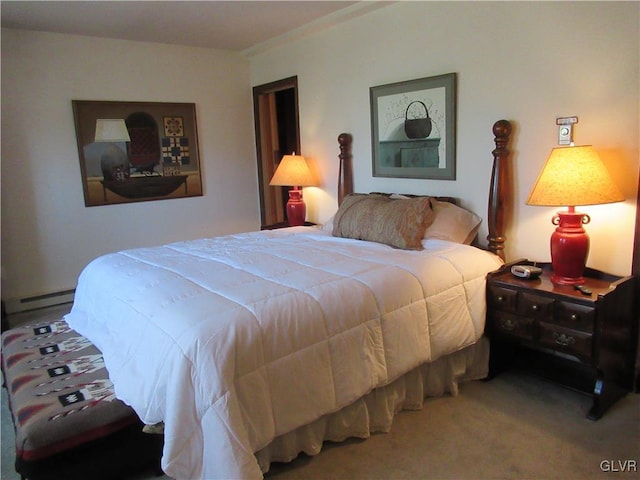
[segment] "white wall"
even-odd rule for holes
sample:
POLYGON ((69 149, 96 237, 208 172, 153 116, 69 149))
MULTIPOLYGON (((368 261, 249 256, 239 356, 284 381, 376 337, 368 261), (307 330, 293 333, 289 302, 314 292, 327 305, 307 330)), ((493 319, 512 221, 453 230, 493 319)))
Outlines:
MULTIPOLYGON (((639 2, 400 2, 326 30, 251 57, 251 85, 258 85, 294 75, 298 76, 302 152, 322 176, 322 187, 304 189, 310 220, 324 221, 336 210, 337 135, 344 131, 353 133, 356 191, 399 191, 411 193, 449 194, 464 198, 464 205, 485 217, 493 147, 492 124, 503 117, 514 123, 512 168, 514 173, 515 208, 508 233, 507 257, 549 261, 549 238, 554 228, 549 221, 557 209, 525 206, 526 198, 551 149, 557 145, 556 116, 579 116, 574 137, 577 144, 594 144, 627 198, 625 203, 579 209, 590 214, 593 222, 587 226, 592 246, 588 266, 623 275, 631 272, 636 190, 638 186, 639 150, 639 2), (372 177, 369 87, 441 74, 458 73, 457 178, 455 182, 376 178, 372 177)), ((486 221, 480 235, 486 238, 486 221)))
POLYGON ((78 274, 87 262, 101 254, 127 248, 160 244, 172 241, 258 229, 259 213, 249 67, 247 59, 232 53, 204 49, 2 29, 2 298, 9 299, 75 288, 78 274), (71 103, 72 99, 97 100, 193 102, 196 106, 204 196, 198 197, 85 208, 71 103))
POLYGON ((310 220, 325 221, 336 209, 337 135, 346 130, 354 135, 355 186, 358 191, 382 190, 454 195, 464 198, 464 205, 485 216, 493 140, 490 129, 494 121, 503 117, 515 122, 513 169, 516 206, 508 236, 508 258, 549 259, 548 240, 553 228, 549 221, 555 209, 525 206, 526 197, 551 148, 556 145, 556 116, 578 115, 575 142, 595 145, 628 199, 622 204, 580 208, 590 214, 593 222, 587 227, 593 243, 588 265, 622 275, 630 272, 639 159, 639 2, 400 2, 248 59, 221 51, 2 29, 2 298, 23 297, 73 288, 83 266, 98 255, 120 249, 259 228, 259 216, 250 86, 298 75, 303 152, 318 171, 324 183, 318 188, 305 188, 310 220), (205 196, 201 197, 99 207, 84 208, 71 99, 196 102, 205 196), (458 75, 458 174, 456 182, 373 178, 371 174, 369 87, 456 71, 458 75))

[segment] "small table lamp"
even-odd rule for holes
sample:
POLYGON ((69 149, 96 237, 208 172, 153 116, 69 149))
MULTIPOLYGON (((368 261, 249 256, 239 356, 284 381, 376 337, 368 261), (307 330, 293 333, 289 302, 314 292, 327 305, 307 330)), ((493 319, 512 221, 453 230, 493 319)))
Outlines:
POLYGON ((552 283, 576 285, 584 283, 583 274, 589 250, 589 239, 582 225, 590 222, 590 217, 586 214, 575 211, 575 205, 593 205, 624 201, 624 196, 613 181, 609 173, 592 146, 554 147, 526 202, 530 205, 547 206, 568 206, 568 210, 558 212, 552 219, 552 223, 557 226, 550 240, 552 266, 553 270, 552 283))
POLYGON ((280 162, 270 182, 270 186, 292 186, 293 190, 289 190, 289 199, 286 206, 287 216, 290 226, 299 226, 304 225, 306 214, 306 206, 303 200, 302 190, 298 187, 307 186, 315 186, 316 182, 303 156, 296 156, 294 152, 292 155, 285 155, 280 162))
POLYGON ((97 119, 94 142, 110 143, 105 149, 101 156, 101 168, 103 172, 104 180, 117 180, 122 181, 129 177, 129 162, 127 153, 115 144, 118 143, 125 143, 130 141, 128 130, 124 119, 97 119))

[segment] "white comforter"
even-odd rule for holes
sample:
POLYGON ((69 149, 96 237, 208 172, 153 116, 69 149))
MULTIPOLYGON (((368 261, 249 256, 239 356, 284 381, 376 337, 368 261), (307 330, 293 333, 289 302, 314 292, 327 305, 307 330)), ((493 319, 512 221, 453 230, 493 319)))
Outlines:
POLYGON ((96 259, 81 273, 72 310, 66 320, 101 349, 118 397, 132 406, 145 423, 165 422, 165 442, 162 465, 168 475, 180 479, 240 478, 246 479, 263 477, 254 455, 275 437, 348 405, 372 389, 388 383, 418 365, 474 343, 482 336, 485 314, 485 273, 501 266, 498 257, 472 247, 434 240, 425 241, 425 251, 401 251, 376 243, 336 238, 315 228, 299 227, 236 235, 119 252, 96 259))

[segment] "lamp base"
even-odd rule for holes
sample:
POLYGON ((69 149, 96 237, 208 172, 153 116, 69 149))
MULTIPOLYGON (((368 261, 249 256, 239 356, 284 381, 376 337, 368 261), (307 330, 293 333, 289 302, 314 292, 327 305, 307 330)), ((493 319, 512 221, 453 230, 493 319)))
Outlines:
POLYGON ((129 161, 127 155, 119 146, 114 143, 109 143, 105 148, 101 156, 101 168, 103 175, 104 181, 126 181, 129 177, 129 161))
POLYGON ((551 278, 552 282, 557 284, 574 285, 585 283, 583 275, 589 250, 589 238, 582 225, 590 222, 590 216, 575 211, 575 207, 570 207, 567 212, 559 212, 553 217, 552 223, 558 226, 551 237, 550 245, 553 273, 551 278))
POLYGON ((306 205, 302 197, 302 190, 295 188, 289 191, 289 199, 286 205, 287 217, 290 226, 300 226, 304 225, 306 214, 306 205))

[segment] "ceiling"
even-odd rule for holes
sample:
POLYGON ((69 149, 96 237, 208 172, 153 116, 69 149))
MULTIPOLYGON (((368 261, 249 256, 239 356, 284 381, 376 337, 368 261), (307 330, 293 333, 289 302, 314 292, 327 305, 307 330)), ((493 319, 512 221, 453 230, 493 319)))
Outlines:
POLYGON ((305 30, 330 26, 344 19, 381 6, 390 2, 351 1, 31 1, 1 0, 1 24, 3 28, 12 28, 182 45, 247 52, 266 42, 272 42, 279 37, 290 35, 305 30))

